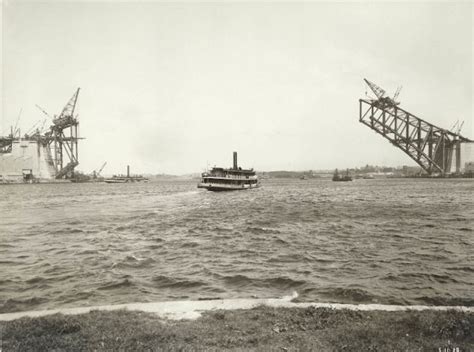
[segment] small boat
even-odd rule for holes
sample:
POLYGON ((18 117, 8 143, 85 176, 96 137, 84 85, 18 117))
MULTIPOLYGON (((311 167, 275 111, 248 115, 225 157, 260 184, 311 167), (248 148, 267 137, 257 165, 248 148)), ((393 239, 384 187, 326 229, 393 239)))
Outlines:
POLYGON ((70 179, 71 182, 76 183, 86 183, 103 182, 105 178, 101 177, 97 177, 94 173, 93 175, 88 175, 76 172, 74 175, 74 177, 70 179))
POLYGON ((140 182, 147 182, 149 178, 146 178, 141 175, 130 175, 130 168, 131 167, 127 166, 127 175, 114 175, 110 178, 106 178, 105 177, 104 182, 109 183, 121 183, 140 182))
POLYGON ((338 169, 336 169, 332 179, 332 181, 341 182, 343 182, 352 181, 352 177, 349 175, 349 171, 347 170, 345 175, 343 175, 339 174, 338 169))
POLYGON ((199 182, 197 187, 206 189, 210 191, 223 191, 246 190, 260 187, 258 177, 253 169, 243 169, 237 165, 237 152, 233 152, 233 167, 228 169, 219 167, 215 167, 210 171, 202 173, 200 182, 199 182))
POLYGON ((120 183, 139 182, 147 182, 149 178, 146 178, 140 175, 134 176, 114 175, 113 177, 104 179, 104 182, 109 183, 120 183))

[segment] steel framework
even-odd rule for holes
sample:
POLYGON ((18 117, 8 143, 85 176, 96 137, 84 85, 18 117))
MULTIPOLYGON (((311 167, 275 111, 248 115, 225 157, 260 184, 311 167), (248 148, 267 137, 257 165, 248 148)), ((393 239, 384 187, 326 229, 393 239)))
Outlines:
POLYGON ((79 87, 63 109, 60 115, 53 119, 53 124, 45 135, 45 141, 50 149, 56 173, 55 178, 58 179, 66 177, 71 177, 74 173, 74 168, 79 164, 78 159, 78 129, 79 122, 74 113, 80 89, 79 87))
POLYGON ((473 141, 456 133, 438 127, 398 107, 398 102, 391 98, 384 96, 385 91, 373 83, 365 80, 368 85, 376 95, 378 99, 359 99, 359 121, 387 139, 395 146, 402 150, 422 167, 429 175, 435 174, 444 175, 451 173, 451 167, 454 150, 455 156, 456 173, 460 173, 461 151, 461 143, 472 143, 473 141))
POLYGON ((35 123, 31 129, 22 138, 18 125, 19 116, 15 128, 11 127, 11 133, 7 136, 0 136, 0 154, 11 153, 14 142, 24 140, 35 141, 45 147, 47 151, 46 161, 52 168, 51 172, 53 172, 56 179, 73 177, 75 167, 79 164, 78 155, 78 141, 83 138, 78 137, 78 128, 79 122, 75 111, 80 88, 78 88, 62 110, 58 116, 51 117, 46 111, 37 105, 37 106, 48 118, 52 119, 52 124, 46 133, 43 132, 47 119, 41 120, 35 123))

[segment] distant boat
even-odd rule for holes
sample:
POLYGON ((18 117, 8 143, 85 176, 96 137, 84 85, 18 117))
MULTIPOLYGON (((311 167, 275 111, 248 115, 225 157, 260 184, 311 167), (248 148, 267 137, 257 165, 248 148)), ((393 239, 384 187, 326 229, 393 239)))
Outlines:
POLYGON ((341 182, 343 182, 352 181, 352 177, 349 175, 349 171, 347 170, 345 175, 343 175, 339 174, 338 169, 336 169, 332 179, 332 181, 341 182))
POLYGON ((131 167, 127 166, 127 175, 114 175, 110 178, 106 178, 105 177, 104 182, 109 183, 122 183, 141 182, 147 182, 149 178, 146 178, 140 175, 130 175, 130 168, 131 167))
POLYGON ((259 182, 258 177, 253 169, 243 169, 237 165, 237 152, 233 152, 233 167, 228 169, 217 167, 212 168, 212 170, 208 172, 204 172, 201 176, 201 181, 198 185, 198 188, 204 188, 210 191, 222 191, 245 190, 259 187, 259 182))
POLYGON ((104 178, 100 177, 98 178, 94 178, 87 175, 82 175, 78 177, 75 174, 75 177, 69 180, 74 183, 89 183, 100 182, 104 182, 104 178))
POLYGON ((113 177, 104 179, 104 182, 109 183, 122 183, 141 182, 148 182, 148 178, 146 178, 140 175, 133 176, 115 175, 113 177))

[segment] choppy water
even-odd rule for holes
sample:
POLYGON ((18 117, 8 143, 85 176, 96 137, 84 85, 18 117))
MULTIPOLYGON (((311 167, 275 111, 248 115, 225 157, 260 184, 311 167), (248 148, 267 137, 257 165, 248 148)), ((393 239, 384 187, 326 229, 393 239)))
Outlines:
POLYGON ((298 292, 301 300, 366 303, 455 305, 474 306, 474 180, 386 180, 358 180, 348 183, 335 183, 328 180, 264 180, 262 188, 250 191, 227 193, 214 193, 196 189, 196 181, 163 181, 144 184, 69 184, 17 185, 0 187, 0 312, 89 305, 186 299, 244 297, 273 297, 298 292))

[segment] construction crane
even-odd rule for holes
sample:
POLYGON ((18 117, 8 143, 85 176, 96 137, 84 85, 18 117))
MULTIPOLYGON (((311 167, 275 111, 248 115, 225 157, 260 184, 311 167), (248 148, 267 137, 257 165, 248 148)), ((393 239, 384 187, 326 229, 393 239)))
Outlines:
POLYGON ((103 164, 98 171, 94 170, 93 173, 93 178, 97 178, 100 177, 100 174, 103 170, 107 163, 108 162, 104 162, 103 164))
POLYGON ((22 108, 20 109, 14 128, 12 124, 11 128, 10 133, 8 136, 4 137, 0 136, 0 153, 7 153, 11 152, 12 148, 12 143, 14 139, 22 137, 21 136, 20 128, 18 126, 19 122, 22 112, 22 108))
POLYGON ((35 122, 32 126, 26 133, 27 136, 31 136, 35 131, 35 130, 39 131, 38 126, 39 128, 39 126, 43 120, 39 120, 35 122))
POLYGON ((368 80, 364 78, 364 80, 369 87, 378 99, 372 99, 372 101, 377 102, 378 105, 383 105, 387 107, 392 107, 400 104, 400 102, 396 102, 395 99, 397 99, 402 87, 400 86, 395 93, 393 98, 392 98, 385 96, 386 91, 374 83, 369 81, 368 80))
POLYGON ((37 104, 35 104, 36 108, 41 111, 47 118, 46 117, 45 119, 42 120, 42 123, 41 128, 37 130, 37 133, 40 135, 44 133, 44 129, 47 121, 48 119, 46 119, 49 118, 49 119, 54 120, 54 116, 53 118, 47 111, 37 104))
POLYGON ((391 99, 395 102, 396 102, 397 105, 401 103, 397 102, 396 101, 401 91, 402 87, 403 86, 399 86, 396 91, 393 98, 391 99))
POLYGON ((399 107, 399 102, 395 101, 401 89, 397 89, 393 99, 385 96, 385 90, 364 78, 364 80, 378 99, 359 99, 359 121, 381 135, 412 158, 427 174, 444 176, 451 173, 451 167, 454 153, 455 158, 456 174, 460 174, 461 152, 461 143, 473 143, 474 141, 460 135, 462 124, 456 123, 451 130, 458 127, 456 133, 436 126, 399 107))
POLYGON ((450 131, 455 133, 455 134, 459 135, 462 128, 464 124, 464 122, 463 120, 460 124, 458 119, 455 124, 454 124, 450 130, 450 131), (456 128, 457 126, 457 130, 456 128))
POLYGON ((43 114, 52 119, 54 118, 40 106, 37 104, 34 105, 43 113, 43 114))
POLYGON ((382 99, 386 93, 385 90, 375 84, 376 83, 371 82, 364 78, 364 80, 369 87, 373 92, 376 95, 377 99, 382 99))
POLYGON ((21 108, 18 115, 15 126, 12 132, 12 138, 16 138, 15 137, 18 131, 18 134, 20 130, 19 130, 18 126, 21 116, 22 112, 22 108, 21 108))
POLYGON ((37 106, 42 112, 52 119, 53 124, 50 126, 50 130, 45 135, 45 139, 47 140, 51 153, 54 166, 56 170, 56 179, 71 177, 74 173, 75 167, 79 164, 78 159, 78 131, 79 121, 74 113, 80 89, 78 88, 63 109, 59 116, 52 117, 43 109, 37 106))

